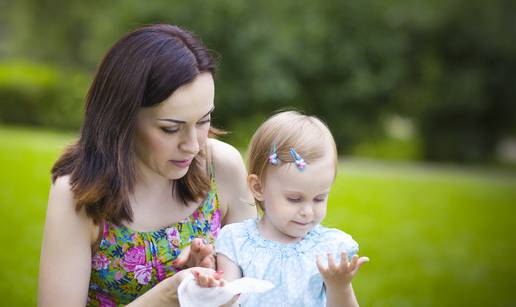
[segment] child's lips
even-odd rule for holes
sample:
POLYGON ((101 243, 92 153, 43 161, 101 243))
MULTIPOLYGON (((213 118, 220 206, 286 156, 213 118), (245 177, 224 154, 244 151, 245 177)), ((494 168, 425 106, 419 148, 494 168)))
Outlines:
POLYGON ((298 225, 304 227, 309 226, 313 223, 311 222, 303 222, 293 221, 294 223, 298 225))

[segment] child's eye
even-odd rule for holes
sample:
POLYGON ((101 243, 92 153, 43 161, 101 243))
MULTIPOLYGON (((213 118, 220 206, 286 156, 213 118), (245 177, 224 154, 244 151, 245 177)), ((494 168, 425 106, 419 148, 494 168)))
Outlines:
POLYGON ((326 198, 315 198, 314 201, 317 202, 324 202, 326 198))
POLYGON ((287 197, 287 200, 290 202, 297 203, 301 202, 301 198, 297 198, 287 197))

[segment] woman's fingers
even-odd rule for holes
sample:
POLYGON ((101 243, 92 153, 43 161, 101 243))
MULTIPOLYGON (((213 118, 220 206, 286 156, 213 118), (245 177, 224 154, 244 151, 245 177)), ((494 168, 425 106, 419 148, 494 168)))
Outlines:
POLYGON ((173 261, 173 265, 176 267, 181 268, 185 267, 190 257, 190 251, 191 247, 189 245, 182 250, 177 258, 173 261))
POLYGON ((198 266, 210 268, 215 268, 216 261, 215 259, 213 246, 210 244, 203 244, 203 245, 199 250, 198 257, 197 255, 198 262, 194 265, 198 266))
POLYGON ((173 261, 174 266, 181 268, 188 267, 194 267, 199 266, 209 268, 215 268, 215 264, 214 249, 211 244, 205 244, 202 238, 195 238, 190 245, 184 248, 174 262, 173 261))

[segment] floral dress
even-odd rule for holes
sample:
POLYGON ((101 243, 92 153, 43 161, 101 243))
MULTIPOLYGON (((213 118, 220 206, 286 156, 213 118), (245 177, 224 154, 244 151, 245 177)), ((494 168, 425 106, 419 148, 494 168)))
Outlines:
POLYGON ((221 226, 220 206, 218 202, 214 177, 212 175, 211 188, 205 200, 193 214, 174 224, 155 231, 148 232, 136 231, 124 226, 105 222, 103 226, 103 231, 98 249, 93 255, 87 306, 119 306, 129 303, 150 289, 162 280, 173 275, 182 269, 174 267, 173 262, 178 256, 183 248, 189 245, 194 238, 201 237, 213 245, 221 226))

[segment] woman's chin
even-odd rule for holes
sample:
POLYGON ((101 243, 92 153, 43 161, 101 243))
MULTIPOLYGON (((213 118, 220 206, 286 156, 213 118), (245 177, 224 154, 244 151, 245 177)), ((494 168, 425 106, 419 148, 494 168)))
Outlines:
POLYGON ((170 171, 166 173, 165 177, 170 180, 177 180, 182 178, 187 174, 188 168, 181 170, 170 171))

